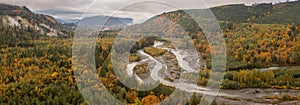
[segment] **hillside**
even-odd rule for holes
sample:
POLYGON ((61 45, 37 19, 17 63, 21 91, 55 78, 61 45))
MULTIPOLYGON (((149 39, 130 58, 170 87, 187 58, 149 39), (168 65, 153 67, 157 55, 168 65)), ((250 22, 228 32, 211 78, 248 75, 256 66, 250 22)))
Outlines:
POLYGON ((253 21, 256 23, 275 24, 277 23, 280 24, 288 24, 292 23, 299 24, 300 22, 300 16, 299 12, 300 8, 300 1, 296 1, 298 2, 283 3, 279 4, 273 6, 273 11, 265 16, 261 17, 262 18, 256 19, 253 21))
MULTIPOLYGON (((64 30, 62 26, 62 24, 58 23, 52 16, 40 14, 36 14, 26 7, 22 7, 5 4, 0 4, 0 27, 4 30, 16 30, 12 32, 14 33, 12 34, 23 34, 24 36, 25 31, 32 34, 38 34, 42 36, 49 36, 62 37, 66 37, 70 36, 69 32, 68 31, 70 30, 64 30)), ((15 36, 17 35, 13 35, 11 36, 15 36)))
MULTIPOLYGON (((276 4, 275 5, 269 4, 255 4, 251 6, 246 6, 241 4, 231 5, 222 6, 211 8, 212 12, 215 14, 216 18, 220 21, 228 21, 237 23, 241 23, 252 22, 262 24, 289 24, 293 23, 298 24, 300 23, 299 18, 300 20, 300 16, 297 12, 299 11, 300 7, 300 3, 299 1, 295 1, 293 2, 288 2, 276 4)), ((193 10, 196 11, 202 11, 200 10, 193 10)))
MULTIPOLYGON (((228 5, 217 7, 211 8, 212 11, 218 20, 223 21, 237 22, 238 23, 242 22, 246 22, 250 20, 251 19, 253 19, 264 16, 265 15, 268 13, 273 11, 272 6, 272 4, 262 4, 250 6, 246 6, 242 4, 237 4, 233 5, 228 5)), ((198 10, 193 10, 196 11, 200 11, 198 10)))

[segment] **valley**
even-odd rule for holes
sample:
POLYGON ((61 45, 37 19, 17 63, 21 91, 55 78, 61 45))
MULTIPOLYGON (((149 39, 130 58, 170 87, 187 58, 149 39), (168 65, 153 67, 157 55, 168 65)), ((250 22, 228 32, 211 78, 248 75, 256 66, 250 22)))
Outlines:
MULTIPOLYGON (((300 16, 296 13, 300 6, 300 1, 294 1, 275 4, 262 3, 249 6, 238 4, 227 5, 210 8, 217 18, 222 33, 217 33, 214 37, 224 39, 224 47, 210 45, 209 43, 217 45, 223 42, 222 40, 216 40, 212 43, 207 40, 209 35, 205 34, 199 25, 188 13, 196 15, 207 10, 205 9, 177 10, 157 15, 140 24, 132 24, 133 18, 101 16, 87 17, 70 24, 48 15, 34 13, 29 8, 5 4, 0 4, 0 105, 22 104, 53 105, 78 104, 82 105, 95 104, 111 104, 120 105, 124 104, 137 105, 151 105, 163 102, 162 104, 176 104, 197 105, 201 102, 207 102, 203 97, 210 96, 216 96, 211 105, 298 105, 300 101, 300 25, 300 16), (226 48, 226 61, 220 61, 227 66, 224 72, 213 72, 212 55, 217 53, 214 48, 226 48), (88 33, 77 35, 83 37, 91 34, 91 39, 74 44, 77 32, 84 32, 88 33), (74 50, 79 44, 91 44, 78 49, 83 56, 79 61, 73 61, 78 57, 74 50), (113 51, 121 53, 129 50, 128 56, 115 59, 113 51), (93 29, 100 27, 95 30, 76 30, 79 26, 93 29), (87 64, 90 68, 80 69, 79 64, 87 64), (79 49, 91 49, 95 53, 91 54, 85 51, 79 49), (184 104, 180 99, 190 98, 184 104), (115 67, 121 67, 118 73, 115 67), (116 99, 119 101, 111 101, 107 99, 116 99), (118 74, 125 75, 119 78, 118 74)), ((211 18, 198 16, 197 18, 210 21, 211 18)))

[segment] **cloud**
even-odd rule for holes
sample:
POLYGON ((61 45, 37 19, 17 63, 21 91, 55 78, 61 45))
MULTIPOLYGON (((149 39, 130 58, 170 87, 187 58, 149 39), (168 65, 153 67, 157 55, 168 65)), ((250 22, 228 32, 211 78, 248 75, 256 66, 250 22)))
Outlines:
POLYGON ((201 3, 200 0, 177 0, 175 3, 174 0, 152 0, 153 2, 141 2, 141 0, 1 0, 0 3, 4 3, 22 6, 26 6, 35 12, 49 14, 55 17, 65 19, 77 19, 82 18, 83 15, 87 16, 104 15, 109 15, 107 16, 114 15, 122 17, 132 17, 136 21, 141 21, 161 13, 175 10, 180 9, 197 9, 210 7, 228 4, 246 4, 261 3, 265 3, 278 2, 278 0, 204 0, 205 3, 201 3), (184 8, 177 8, 175 5, 179 6, 184 8))
POLYGON ((71 11, 65 10, 59 10, 55 9, 51 9, 49 10, 45 10, 37 11, 35 12, 42 13, 51 14, 55 15, 59 15, 66 14, 64 15, 72 14, 76 14, 81 15, 85 13, 86 12, 79 11, 75 11, 69 10, 71 11))

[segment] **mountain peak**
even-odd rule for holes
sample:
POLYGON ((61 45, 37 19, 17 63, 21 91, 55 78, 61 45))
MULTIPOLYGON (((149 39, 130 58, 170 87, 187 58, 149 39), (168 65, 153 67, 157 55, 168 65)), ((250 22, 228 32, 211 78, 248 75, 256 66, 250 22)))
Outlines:
POLYGON ((28 7, 24 6, 22 7, 25 11, 32 12, 28 7))
POLYGON ((33 14, 33 12, 25 6, 21 7, 13 5, 5 4, 1 4, 0 2, 0 15, 14 15, 29 14, 33 14))

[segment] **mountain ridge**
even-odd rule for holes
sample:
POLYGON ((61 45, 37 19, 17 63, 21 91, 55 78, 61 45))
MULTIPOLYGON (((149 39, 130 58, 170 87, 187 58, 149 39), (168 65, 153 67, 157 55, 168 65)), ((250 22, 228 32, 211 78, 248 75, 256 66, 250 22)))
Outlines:
POLYGON ((124 27, 133 22, 133 19, 131 18, 114 17, 111 16, 97 15, 99 16, 86 17, 82 19, 81 20, 79 23, 81 26, 104 26, 102 27, 104 30, 115 29, 120 29, 124 27))
POLYGON ((71 31, 69 30, 63 29, 63 25, 58 22, 57 22, 55 18, 49 15, 39 14, 37 14, 33 12, 28 8, 25 6, 22 7, 13 5, 5 4, 0 4, 0 18, 2 27, 6 27, 11 28, 9 27, 14 27, 14 29, 18 29, 21 30, 26 29, 31 30, 35 30, 34 32, 32 31, 29 33, 35 34, 39 34, 47 36, 53 36, 58 37, 56 36, 63 37, 69 37, 70 35, 68 31, 71 31))

